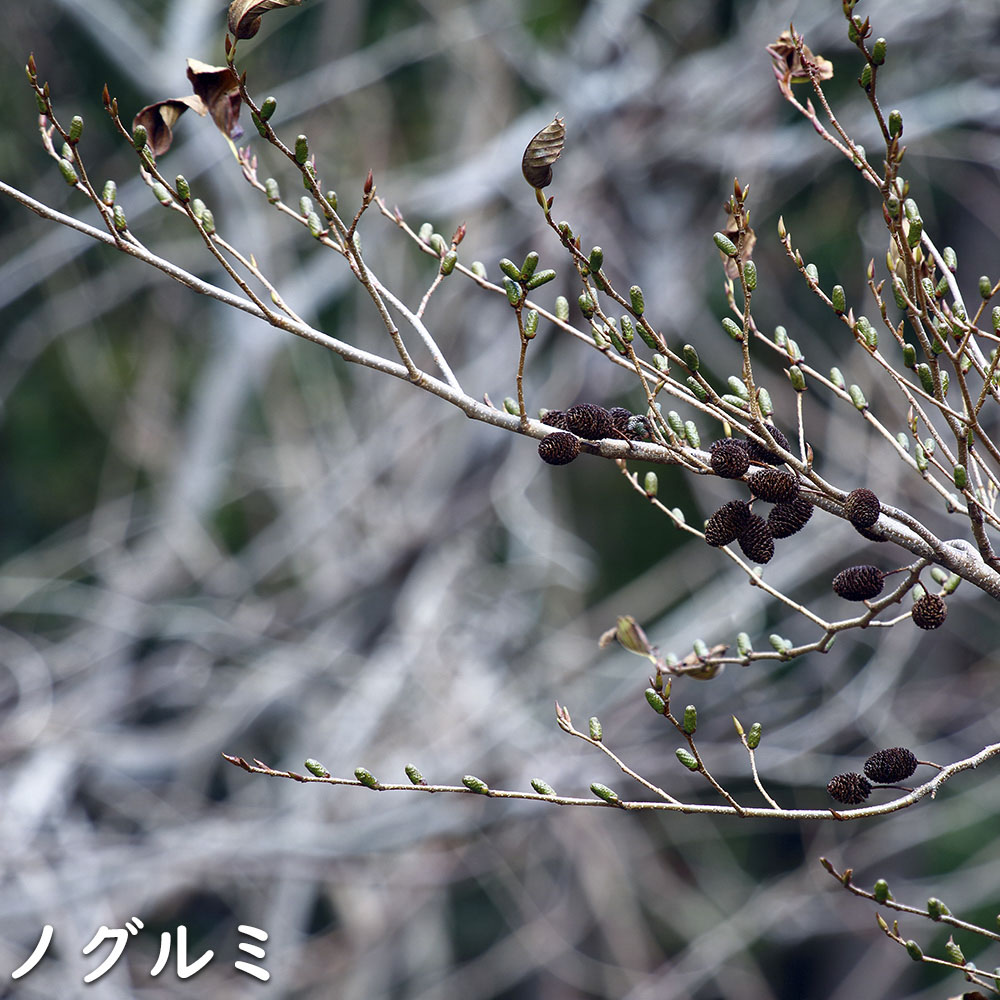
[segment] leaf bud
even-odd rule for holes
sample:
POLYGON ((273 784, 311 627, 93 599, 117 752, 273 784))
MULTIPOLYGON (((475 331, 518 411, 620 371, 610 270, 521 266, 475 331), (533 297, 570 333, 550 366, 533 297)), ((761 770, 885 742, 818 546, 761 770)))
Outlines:
POLYGON ((261 105, 259 116, 262 121, 268 121, 273 115, 276 109, 276 99, 272 96, 268 96, 261 105))
POLYGON ((127 229, 127 221, 124 211, 120 205, 116 204, 113 210, 113 223, 117 232, 125 232, 127 229))
POLYGON ((955 250, 950 246, 945 246, 942 251, 942 257, 948 269, 954 273, 957 269, 957 256, 955 250))
POLYGON ((747 735, 747 745, 749 749, 754 750, 759 746, 762 734, 762 724, 756 721, 751 727, 747 735))
POLYGON ((600 783, 594 782, 590 786, 592 792, 598 797, 610 804, 616 804, 620 803, 620 799, 617 793, 607 786, 600 783))
POLYGON ((685 733, 689 735, 693 735, 697 728, 697 711, 695 706, 692 704, 686 706, 683 715, 682 726, 685 733))
POLYGON ((578 304, 582 314, 587 319, 591 319, 595 313, 596 305, 587 293, 582 293, 578 299, 578 304))
POLYGON ((684 437, 684 422, 680 415, 676 411, 670 410, 667 414, 667 423, 671 430, 678 436, 684 437))
POLYGON ((685 362, 691 372, 697 372, 700 368, 700 358, 695 348, 689 344, 685 344, 682 349, 682 355, 685 362))
POLYGON ((556 299, 555 304, 555 314, 558 319, 564 322, 569 319, 570 309, 568 299, 564 296, 559 295, 556 299))
POLYGON ((628 314, 623 314, 619 321, 622 339, 627 343, 632 343, 634 339, 634 325, 631 318, 628 314))
POLYGON ((866 63, 862 70, 859 82, 862 87, 867 90, 870 87, 872 79, 872 70, 871 65, 866 63))
POLYGON ((315 759, 309 758, 304 761, 304 765, 308 771, 317 777, 324 778, 329 778, 331 775, 322 763, 315 759))
POLYGON ((658 479, 657 475, 654 471, 650 471, 645 474, 644 483, 644 489, 648 497, 656 497, 658 490, 658 479))
POLYGON ((731 392, 744 401, 749 401, 749 392, 744 382, 739 378, 735 376, 729 376, 726 383, 729 385, 731 392))
POLYGON ((819 279, 818 268, 814 263, 810 263, 805 266, 804 271, 807 278, 814 284, 818 284, 819 279))
POLYGON ((556 278, 556 271, 552 269, 544 269, 533 274, 526 282, 526 286, 527 290, 531 291, 543 285, 556 278))
POLYGON ((929 365, 925 363, 916 364, 916 371, 924 390, 928 395, 933 395, 934 389, 933 376, 929 365))
POLYGON ((700 437, 696 424, 691 420, 684 421, 684 435, 690 447, 696 449, 700 448, 700 437))
POLYGON ((637 316, 641 316, 644 311, 644 297, 641 287, 637 285, 632 285, 629 290, 630 302, 633 312, 637 316))
POLYGON ((871 55, 872 62, 876 65, 880 65, 884 64, 886 57, 886 53, 887 43, 885 37, 880 37, 875 40, 872 48, 871 55))
MULTIPOLYGON (((688 376, 685 381, 696 397, 703 402, 708 399, 708 393, 698 380, 693 376, 688 376)), ((660 369, 666 371, 666 367, 664 366, 660 369)), ((662 367, 657 365, 658 368, 662 367)))
POLYGON ((923 960, 923 953, 918 943, 915 940, 911 939, 905 942, 905 948, 908 955, 915 961, 919 962, 923 960))
POLYGON ((916 351, 914 346, 906 341, 903 346, 903 363, 905 367, 912 369, 916 366, 916 351))
POLYGON ((107 180, 103 187, 101 199, 105 206, 112 207, 115 203, 117 192, 117 187, 114 180, 107 180))
POLYGON ((296 162, 303 165, 307 160, 309 155, 308 141, 307 136, 303 134, 299 134, 296 138, 294 144, 294 154, 296 162))
POLYGON ((413 785, 424 785, 426 782, 422 774, 418 768, 410 762, 403 767, 407 777, 413 785))
POLYGON ((729 317, 724 317, 721 322, 724 330, 734 341, 743 342, 743 330, 729 317))
POLYGON ((860 387, 853 383, 849 389, 849 394, 854 405, 860 411, 865 411, 868 407, 868 403, 860 387))
POLYGON ((798 365, 792 365, 787 371, 788 377, 793 388, 796 392, 801 392, 805 391, 807 387, 804 375, 801 369, 798 365))
POLYGON ((953 469, 953 480, 956 487, 961 490, 964 490, 968 484, 968 480, 967 471, 964 466, 960 464, 956 464, 953 469))
POLYGON ((431 247, 440 258, 447 252, 448 244, 442 234, 433 231, 428 242, 431 247))
POLYGON ((172 203, 172 197, 166 187, 159 182, 154 182, 152 186, 152 190, 155 196, 161 205, 168 206, 172 203))
MULTIPOLYGON (((538 314, 536 310, 532 309, 526 313, 524 320, 524 332, 526 339, 531 339, 536 335, 538 327, 538 314)), ((442 264, 442 273, 446 273, 443 269, 445 264, 442 264)), ((446 262, 450 253, 445 259, 446 262)))
POLYGON ((324 234, 323 226, 319 216, 315 211, 310 211, 307 216, 307 225, 311 235, 315 238, 319 239, 324 234))
POLYGON ((697 759, 686 748, 679 748, 674 752, 681 764, 693 772, 701 769, 697 759))
POLYGON ((68 134, 70 143, 74 144, 78 142, 82 134, 84 122, 82 116, 76 115, 71 120, 68 134))
POLYGON ((666 708, 666 704, 663 698, 654 688, 650 687, 645 690, 645 696, 648 703, 654 711, 661 715, 665 714, 666 708))
POLYGON ((902 133, 903 127, 901 113, 897 108, 890 111, 888 119, 888 129, 890 137, 896 138, 902 133))
POLYGON ((746 281, 747 289, 751 291, 755 290, 757 286, 757 271, 756 266, 753 260, 747 260, 744 265, 744 276, 746 281))
POLYGON ((939 899, 935 897, 930 897, 927 902, 927 908, 928 914, 932 920, 939 921, 943 915, 949 915, 950 911, 946 905, 939 899))
MULTIPOLYGON (((640 322, 638 325, 638 331, 645 344, 653 350, 658 352, 662 346, 658 341, 656 337, 652 334, 644 323, 640 322)), ((667 371, 670 367, 668 366, 661 370, 667 371)))
POLYGON ((510 305, 514 307, 518 306, 522 300, 523 291, 520 285, 505 275, 503 281, 504 288, 510 305))
POLYGON ((716 232, 713 236, 713 240, 720 251, 726 256, 730 258, 735 258, 738 253, 737 245, 722 232, 716 232))
POLYGON ((872 326, 871 322, 867 317, 862 315, 857 320, 854 327, 856 335, 860 337, 866 345, 873 349, 877 347, 878 339, 877 333, 872 326))
POLYGON ((503 406, 505 411, 513 415, 518 415, 520 411, 517 401, 512 396, 506 396, 503 401, 503 406))
POLYGON ((879 879, 875 883, 873 890, 874 897, 877 903, 883 904, 888 900, 893 898, 887 882, 883 879, 879 879))
POLYGON ((363 767, 354 768, 354 775, 359 782, 366 787, 373 789, 379 789, 379 783, 370 771, 363 767))
POLYGON ((589 719, 588 725, 591 739, 597 742, 601 742, 603 737, 603 727, 598 717, 594 716, 589 719))
POLYGON ((779 239, 784 240, 787 234, 787 231, 783 220, 783 216, 779 216, 777 228, 779 239))
POLYGON ((992 283, 988 275, 981 275, 978 281, 978 286, 979 292, 984 301, 989 299, 992 294, 992 283))
POLYGON ((532 787, 538 794, 546 796, 554 796, 556 791, 546 782, 539 778, 533 778, 530 782, 532 787))
POLYGON ((58 161, 58 167, 66 183, 71 186, 75 186, 79 179, 73 164, 67 159, 61 157, 58 161))
POLYGON ((532 251, 527 254, 519 273, 515 275, 509 275, 517 280, 527 280, 533 275, 539 262, 539 253, 532 251))
POLYGON ((846 382, 839 368, 833 367, 830 371, 830 380, 839 390, 846 390, 846 382))
MULTIPOLYGON (((442 259, 440 267, 440 275, 447 276, 453 272, 459 256, 455 250, 449 250, 442 259)), ((537 322, 537 313, 536 315, 536 324, 537 322)))
POLYGON ((203 228, 208 235, 212 235, 215 234, 216 230, 213 213, 208 208, 204 208, 200 217, 200 221, 203 228))
POLYGON ((960 947, 950 935, 948 940, 944 946, 945 953, 949 960, 959 965, 966 965, 966 960, 963 952, 960 947))
POLYGON ((132 137, 132 144, 137 151, 142 149, 146 146, 148 136, 147 131, 144 125, 139 124, 134 127, 132 137))
POLYGON ((738 736, 742 737, 744 734, 744 730, 740 722, 734 714, 732 717, 734 725, 736 731, 738 736))
POLYGON ((741 656, 746 657, 753 651, 752 643, 749 634, 745 632, 740 632, 737 636, 737 647, 741 656))
POLYGON ((591 249, 588 260, 588 265, 591 272, 595 274, 600 270, 603 264, 604 256, 603 250, 600 246, 596 246, 591 249))
POLYGON ((462 778, 462 784, 471 791, 480 794, 488 794, 489 790, 488 785, 481 779, 473 775, 464 775, 462 778))
POLYGON ((846 310, 846 302, 845 291, 842 285, 838 285, 833 286, 831 298, 834 310, 838 315, 842 315, 846 310))
POLYGON ((701 639, 695 639, 692 647, 694 652, 699 659, 705 659, 711 654, 706 643, 701 639))

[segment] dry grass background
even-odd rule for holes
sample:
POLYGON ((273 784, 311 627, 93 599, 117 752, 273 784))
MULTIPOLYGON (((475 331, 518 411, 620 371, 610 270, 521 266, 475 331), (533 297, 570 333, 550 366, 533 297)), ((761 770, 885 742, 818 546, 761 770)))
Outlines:
MULTIPOLYGON (((361 763, 389 781, 412 759, 429 779, 453 782, 466 772, 510 788, 538 774, 566 793, 625 780, 556 730, 552 700, 602 719, 608 744, 673 792, 695 787, 673 758, 674 740, 644 704, 642 661, 595 644, 618 613, 633 613, 662 647, 683 654, 695 638, 732 642, 737 630, 807 636, 721 559, 652 516, 609 463, 543 467, 531 443, 470 422, 434 397, 323 355, 4 203, 0 233, 3 566, 0 584, 0 855, 0 982, 28 955, 45 923, 55 925, 54 947, 35 971, 0 995, 22 997, 335 997, 341 1000, 940 998, 962 987, 936 981, 877 932, 871 908, 839 891, 815 860, 823 853, 916 905, 937 894, 957 913, 989 922, 1000 907, 996 775, 966 774, 936 802, 871 824, 793 826, 329 789, 251 777, 221 761, 223 750, 295 769, 310 755, 342 775, 361 763), (183 924, 217 959, 194 980, 150 976, 159 932, 183 924), (117 927, 134 914, 147 924, 112 974, 85 988, 82 948, 101 924, 117 927), (237 923, 267 929, 267 986, 234 972, 237 923)), ((329 184, 350 204, 372 166, 380 192, 416 225, 428 218, 446 236, 464 220, 463 259, 519 258, 533 248, 571 284, 518 170, 522 145, 557 112, 566 116, 570 141, 553 187, 557 213, 604 250, 612 275, 644 286, 649 312, 672 340, 693 342, 722 377, 737 363, 719 332, 721 271, 710 238, 735 174, 751 186, 763 326, 784 323, 819 369, 835 363, 902 427, 895 403, 798 286, 773 235, 779 212, 824 276, 860 300, 865 262, 885 252, 877 205, 804 123, 791 119, 775 90, 764 48, 790 21, 833 63, 843 120, 872 143, 837 2, 314 1, 269 19, 246 59, 253 89, 278 96, 278 129, 309 134, 329 184)), ((752 795, 729 715, 764 723, 761 770, 783 805, 826 805, 825 781, 880 746, 906 744, 923 757, 947 762, 998 739, 998 609, 963 587, 942 631, 845 635, 829 656, 729 672, 676 694, 699 705, 703 751, 724 783, 752 795)), ((126 111, 185 91, 184 58, 221 62, 222 12, 203 0, 41 0, 5 12, 3 177, 45 201, 88 214, 41 152, 20 67, 31 49, 63 115, 82 114, 93 177, 116 176, 131 225, 152 248, 213 279, 213 265, 128 174, 133 157, 112 145, 99 108, 105 79, 126 111)), ((882 86, 906 119, 909 171, 929 231, 957 248, 965 287, 998 268, 997 11, 991 2, 880 2, 867 7, 891 48, 882 86)), ((253 196, 210 124, 185 119, 162 169, 186 174, 229 238, 254 254, 301 316, 341 338, 387 353, 384 331, 340 266, 253 196)), ((427 315, 464 385, 497 399, 512 393, 518 343, 506 307, 452 277, 427 315)), ((810 393, 807 426, 825 478, 847 488, 866 485, 948 532, 934 497, 866 437, 860 420, 810 393)), ((587 399, 640 404, 626 377, 547 331, 532 345, 527 397, 533 409, 587 399)), ((860 535, 821 515, 767 567, 770 580, 827 608, 831 575, 867 552, 860 535)), ((362 230, 380 277, 413 305, 434 269, 374 216, 362 230)), ((694 520, 730 497, 723 484, 662 473, 661 489, 694 520)), ((767 379, 784 423, 794 415, 777 370, 767 379)), ((931 924, 903 924, 931 950, 931 924)))

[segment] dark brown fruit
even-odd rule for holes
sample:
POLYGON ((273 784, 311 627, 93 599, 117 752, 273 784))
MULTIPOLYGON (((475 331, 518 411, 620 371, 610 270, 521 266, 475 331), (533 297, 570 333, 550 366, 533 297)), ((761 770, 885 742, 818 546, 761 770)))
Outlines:
MULTIPOLYGON (((763 464, 775 465, 784 463, 782 456, 763 445, 749 439, 745 442, 750 460, 763 464)), ((783 433, 771 424, 764 424, 766 428, 770 433, 778 445, 789 451, 789 442, 783 433)))
POLYGON ((574 435, 563 431, 557 431, 549 434, 541 440, 538 446, 538 452, 543 461, 552 465, 564 465, 574 460, 580 454, 580 442, 574 435))
POLYGON ((597 440, 614 435, 614 423, 608 411, 599 405, 590 403, 581 403, 573 406, 565 411, 566 429, 587 440, 597 440))
POLYGON ((742 501, 730 501, 715 511, 706 524, 705 531, 705 539, 708 544, 715 547, 729 544, 737 539, 748 525, 751 515, 748 505, 742 501))
POLYGON ((797 498, 799 487, 797 477, 787 471, 775 469, 763 469, 750 476, 747 483, 752 493, 761 500, 772 503, 790 503, 797 498))
POLYGON ((746 448, 731 439, 724 439, 713 444, 710 449, 710 463, 715 474, 723 478, 739 479, 745 474, 749 466, 749 459, 746 448))
POLYGON ((562 430, 566 430, 565 412, 557 409, 549 409, 539 420, 544 424, 558 428, 562 430))
POLYGON ((947 606, 941 597, 931 594, 927 594, 914 602, 911 614, 914 624, 925 630, 932 630, 940 627, 946 619, 947 613, 947 606))
POLYGON ((623 435, 627 433, 628 423, 632 416, 632 412, 623 407, 613 407, 608 411, 615 429, 619 431, 623 435))
POLYGON ((867 799, 871 791, 871 783, 864 775, 853 772, 834 776, 827 785, 827 790, 831 797, 837 801, 845 804, 856 805, 867 799))
POLYGON ((844 510, 847 517, 856 528, 869 528, 876 523, 880 515, 881 507, 877 496, 871 490, 860 488, 849 492, 844 504, 844 510))
POLYGON ((884 574, 877 567, 868 565, 850 567, 837 574, 832 583, 833 588, 838 595, 847 600, 860 601, 872 599, 880 594, 884 585, 884 574))
POLYGON ((901 747, 882 749, 869 757, 864 766, 865 775, 873 782, 881 784, 891 784, 904 780, 909 777, 915 772, 918 762, 915 756, 909 749, 901 747))
POLYGON ((766 520, 758 515, 751 513, 746 526, 737 539, 744 554, 755 563, 764 564, 770 561, 774 553, 774 539, 766 520))
POLYGON ((802 496, 798 496, 795 500, 789 503, 778 503, 773 506, 767 518, 773 537, 777 539, 788 537, 796 533, 804 527, 811 517, 814 509, 813 504, 802 496))

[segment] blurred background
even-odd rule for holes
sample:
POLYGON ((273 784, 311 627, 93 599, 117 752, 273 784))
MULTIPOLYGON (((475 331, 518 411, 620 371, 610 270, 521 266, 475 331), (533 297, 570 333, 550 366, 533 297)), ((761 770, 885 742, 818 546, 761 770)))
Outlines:
MULTIPOLYGON (((916 964, 877 930, 872 906, 842 891, 817 863, 821 854, 917 907, 937 895, 957 914, 993 927, 1000 904, 995 764, 951 781, 937 801, 870 823, 796 825, 307 786, 249 775, 222 761, 223 751, 297 770, 312 756, 340 776, 363 764, 384 781, 401 781, 408 761, 442 784, 474 773, 496 787, 523 788, 537 775, 563 793, 585 795, 594 780, 637 798, 642 790, 554 724, 553 701, 603 721, 606 742, 638 770, 677 796, 712 798, 675 760, 676 734, 646 706, 644 661, 596 642, 620 613, 634 614, 660 648, 684 656, 695 639, 733 644, 737 631, 812 640, 807 624, 750 587, 721 554, 676 532, 604 461, 544 467, 532 442, 471 421, 439 399, 288 337, 4 200, 0 204, 0 764, 0 997, 335 997, 339 1000, 644 1000, 946 998, 965 985, 916 964), (162 934, 188 927, 190 961, 211 947, 216 958, 193 980, 151 974, 162 934), (101 924, 120 929, 134 916, 146 924, 112 971, 90 987, 81 981, 107 953, 80 955, 101 924), (266 985, 236 971, 240 923, 266 930, 266 985), (48 923, 55 938, 36 970, 10 983, 48 923)), ((558 112, 566 118, 569 142, 549 192, 586 247, 599 243, 615 283, 643 285, 648 315, 674 345, 692 342, 718 379, 737 372, 738 359, 718 326, 725 309, 715 232, 735 175, 750 188, 759 282, 754 311, 764 330, 782 323, 817 369, 838 365, 895 433, 906 415, 840 326, 811 299, 776 241, 779 213, 826 288, 840 282, 861 312, 867 260, 883 261, 887 242, 875 193, 780 100, 764 47, 792 22, 836 68, 828 92, 854 138, 877 149, 839 2, 725 0, 313 0, 270 16, 241 53, 253 92, 278 98, 274 124, 287 141, 307 132, 324 181, 351 216, 369 167, 386 202, 447 236, 465 222, 462 261, 520 259, 532 248, 561 275, 538 299, 578 293, 519 170, 523 145, 558 112)), ((759 804, 730 716, 765 728, 758 761, 769 790, 783 806, 827 807, 826 782, 882 746, 908 745, 920 758, 950 763, 1000 739, 997 606, 963 584, 939 633, 909 627, 843 635, 830 653, 675 684, 675 703, 698 705, 700 749, 716 776, 747 803, 759 804)), ((128 119, 144 104, 189 93, 184 59, 223 62, 224 4, 205 0, 42 0, 9 6, 0 43, 4 112, 0 178, 63 211, 97 219, 43 151, 22 64, 32 50, 62 119, 85 117, 82 153, 95 185, 114 177, 132 229, 151 249, 221 285, 227 282, 194 235, 153 200, 100 108, 105 81, 128 119)), ((988 0, 875 0, 860 7, 889 42, 881 99, 904 114, 907 174, 929 233, 958 252, 960 285, 973 302, 980 273, 998 275, 1000 11, 988 0)), ((186 175, 227 239, 253 255, 299 314, 331 335, 391 355, 384 328, 345 268, 247 186, 212 123, 185 115, 160 169, 186 175)), ((806 394, 806 426, 822 476, 844 489, 865 485, 949 538, 966 532, 858 418, 817 390, 806 394)), ((432 298, 426 319, 469 393, 513 396, 518 344, 509 308, 455 275, 432 298)), ((828 583, 845 564, 904 562, 821 512, 767 566, 767 579, 830 617, 844 614, 828 583)), ((642 407, 629 377, 544 325, 531 350, 525 391, 531 410, 586 400, 642 407)), ((413 309, 434 277, 436 266, 372 211, 360 230, 373 269, 413 309)), ((727 483, 659 469, 661 496, 696 522, 736 494, 727 483)), ((780 368, 761 366, 781 427, 792 430, 795 406, 780 368)), ((248 141, 294 205, 299 182, 245 123, 248 141)), ((937 955, 948 934, 928 921, 903 917, 900 931, 937 955)), ((993 969, 1000 952, 957 934, 968 958, 993 969)))

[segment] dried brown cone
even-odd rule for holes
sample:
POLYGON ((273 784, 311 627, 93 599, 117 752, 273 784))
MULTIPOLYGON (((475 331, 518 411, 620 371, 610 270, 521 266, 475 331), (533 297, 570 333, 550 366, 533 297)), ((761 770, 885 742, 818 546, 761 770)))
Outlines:
POLYGON ((850 805, 857 805, 867 799, 871 791, 871 783, 864 775, 854 772, 835 775, 827 784, 827 790, 831 797, 839 802, 850 805))
POLYGON ((864 766, 865 775, 874 783, 883 784, 891 784, 904 780, 909 777, 915 772, 918 762, 916 757, 909 749, 901 747, 894 747, 881 750, 869 757, 864 766))
POLYGON ((644 440, 650 440, 652 437, 652 427, 648 417, 643 414, 638 415, 634 415, 628 420, 625 432, 626 436, 631 439, 644 440))
POLYGON ((880 594, 883 588, 885 574, 876 567, 869 565, 851 566, 837 574, 832 583, 833 588, 838 595, 847 600, 860 601, 872 599, 880 594))
MULTIPOLYGON (((785 461, 782 456, 763 445, 749 439, 745 443, 750 460, 759 463, 773 465, 781 464, 785 461)), ((789 442, 783 433, 771 424, 764 424, 766 428, 780 447, 789 450, 789 442)))
POLYGON ((608 411, 615 429, 625 436, 627 433, 628 422, 633 415, 629 409, 620 406, 612 408, 608 411))
POLYGON ((881 511, 879 499, 871 490, 864 488, 852 490, 848 495, 844 504, 844 510, 847 517, 856 528, 869 528, 878 521, 881 511))
POLYGON ((580 454, 580 442, 573 434, 562 431, 557 431, 549 434, 541 440, 538 446, 538 452, 543 461, 552 465, 565 465, 574 460, 580 454))
POLYGON ((715 474, 723 478, 741 479, 749 467, 749 459, 745 446, 730 439, 723 439, 713 443, 710 449, 710 463, 715 474))
POLYGON ((774 553, 774 539, 767 522, 763 517, 755 514, 750 514, 747 525, 739 535, 737 540, 744 554, 755 563, 764 564, 770 561, 774 553))
POLYGON ((589 440, 596 440, 615 435, 615 426, 611 416, 605 408, 593 403, 581 403, 573 406, 565 411, 565 418, 566 428, 580 437, 589 440))
POLYGON ((811 518, 814 508, 813 503, 801 495, 789 503, 778 503, 774 505, 768 515, 767 521, 774 538, 778 539, 788 537, 800 531, 811 518))
POLYGON ((914 624, 925 630, 932 630, 940 627, 946 619, 947 613, 947 607, 944 601, 940 596, 932 594, 926 594, 914 602, 911 613, 914 624))
POLYGON ((708 544, 715 547, 730 544, 745 530, 749 523, 751 515, 749 507, 745 502, 737 500, 728 502, 714 512, 707 522, 705 528, 705 539, 708 544))
POLYGON ((543 424, 563 430, 567 430, 565 415, 565 411, 554 409, 550 409, 545 412, 540 419, 543 424))
POLYGON ((784 470, 772 469, 763 469, 750 476, 747 483, 752 493, 761 500, 772 503, 790 503, 797 498, 799 489, 798 478, 794 475, 784 470))

